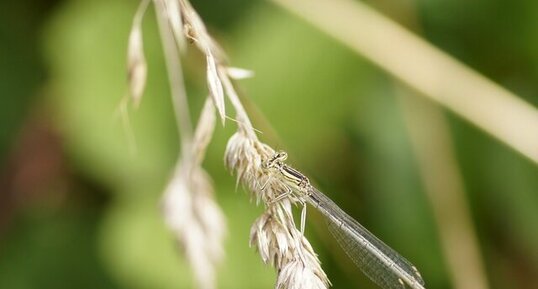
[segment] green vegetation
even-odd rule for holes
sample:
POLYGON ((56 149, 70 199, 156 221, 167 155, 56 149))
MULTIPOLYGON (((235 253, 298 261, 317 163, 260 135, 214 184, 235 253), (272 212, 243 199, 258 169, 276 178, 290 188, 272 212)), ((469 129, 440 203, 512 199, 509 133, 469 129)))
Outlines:
MULTIPOLYGON (((159 200, 178 153, 178 140, 153 10, 144 20, 145 49, 149 67, 147 90, 139 109, 130 115, 138 150, 131 152, 116 107, 127 90, 125 64, 128 34, 137 1, 109 0, 50 1, 50 7, 36 1, 1 3, 0 10, 9 15, 0 18, 0 260, 0 289, 56 288, 193 288, 189 270, 160 217, 159 200), (59 165, 58 173, 39 171, 39 164, 52 151, 59 165), (43 130, 55 140, 33 148, 25 142, 43 130), (35 163, 38 172, 51 177, 47 182, 23 172, 35 163), (21 156, 39 156, 27 162, 21 156)), ((239 0, 229 1, 192 0, 210 30, 230 55, 231 65, 255 70, 256 76, 238 84, 279 134, 279 140, 260 138, 278 148, 287 149, 295 166, 307 173, 338 205, 418 266, 429 288, 452 288, 452 282, 432 212, 398 101, 398 84, 384 72, 297 17, 268 2, 239 0)), ((533 288, 538 281, 538 166, 460 118, 446 111, 468 200, 490 288, 533 288)), ((538 1, 415 1, 417 21, 424 38, 538 107, 538 1)), ((227 217, 229 232, 226 244, 226 259, 219 272, 219 288, 273 288, 276 274, 248 246, 249 228, 262 209, 249 203, 249 198, 225 169, 222 158, 227 140, 236 124, 227 121, 226 127, 218 126, 204 165, 215 180, 216 196, 227 217)), ((306 232, 335 288, 376 288, 359 273, 320 223, 322 218, 310 209, 306 232)), ((183 62, 192 110, 196 117, 206 95, 204 59, 196 52, 190 52, 183 62)), ((376 9, 398 20, 400 8, 385 2, 376 9)), ((255 121, 261 116, 252 112, 253 124, 263 132, 270 129, 255 121)))

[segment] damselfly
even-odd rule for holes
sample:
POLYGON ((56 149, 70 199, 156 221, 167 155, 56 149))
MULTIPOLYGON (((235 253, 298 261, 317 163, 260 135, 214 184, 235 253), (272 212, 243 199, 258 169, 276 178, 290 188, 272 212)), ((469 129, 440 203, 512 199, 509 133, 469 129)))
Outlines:
POLYGON ((331 200, 313 186, 305 175, 284 163, 287 157, 286 152, 278 152, 263 164, 264 169, 275 171, 280 178, 288 185, 288 191, 277 197, 275 201, 280 200, 292 193, 302 202, 303 206, 301 217, 301 231, 304 231, 304 226, 306 214, 306 202, 310 204, 317 209, 326 217, 329 229, 345 252, 353 261, 370 279, 383 288, 402 288, 425 289, 425 283, 415 266, 376 237, 360 224, 341 209, 331 200))

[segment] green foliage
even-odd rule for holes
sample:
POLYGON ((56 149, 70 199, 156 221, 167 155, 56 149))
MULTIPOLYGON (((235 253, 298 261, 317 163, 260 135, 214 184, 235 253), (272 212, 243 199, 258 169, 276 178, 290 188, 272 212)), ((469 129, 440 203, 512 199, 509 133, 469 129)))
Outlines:
MULTIPOLYGON (((133 152, 117 112, 119 101, 127 93, 125 63, 128 33, 137 2, 117 0, 73 0, 64 2, 51 15, 38 44, 2 27, 0 53, 8 55, 32 55, 28 57, 0 58, 2 77, 0 108, 0 153, 4 154, 20 124, 35 92, 39 77, 30 70, 40 69, 37 53, 19 49, 38 49, 45 57, 49 77, 46 82, 47 104, 63 140, 68 162, 76 173, 75 182, 83 180, 103 189, 85 188, 87 194, 105 194, 104 201, 75 206, 70 202, 60 209, 38 214, 27 208, 16 212, 10 228, 0 244, 0 288, 193 288, 190 270, 162 221, 159 209, 159 198, 178 155, 178 142, 165 69, 153 11, 149 11, 144 22, 145 48, 149 66, 147 90, 139 109, 130 113, 136 146, 133 152)), ((393 82, 384 73, 299 19, 263 2, 229 1, 225 9, 216 9, 211 1, 193 1, 209 24, 210 29, 229 52, 232 65, 255 70, 256 77, 240 83, 248 97, 263 113, 280 136, 281 143, 264 133, 260 138, 290 152, 291 163, 305 171, 344 209, 419 267, 429 288, 450 288, 451 282, 440 247, 431 209, 425 196, 402 117, 393 82)), ((493 288, 530 287, 538 282, 538 230, 538 172, 536 166, 470 125, 450 116, 451 128, 475 224, 493 288)), ((418 1, 418 13, 426 38, 537 105, 538 101, 538 41, 534 34, 538 15, 536 1, 489 1, 418 1)), ((249 227, 262 210, 253 206, 241 188, 234 192, 234 179, 225 171, 222 160, 225 145, 234 128, 233 122, 227 122, 226 128, 218 127, 205 164, 214 179, 217 197, 228 219, 229 235, 226 244, 226 259, 219 272, 219 288, 271 288, 275 282, 273 269, 264 265, 248 245, 249 227)), ((312 241, 335 288, 375 288, 372 284, 359 274, 328 234, 319 215, 309 211, 308 236, 312 241)), ((206 90, 203 74, 204 62, 197 53, 189 53, 184 63, 191 107, 196 117, 206 90)), ((253 125, 263 131, 270 130, 261 122, 253 125)), ((79 185, 69 193, 78 196, 79 185)))

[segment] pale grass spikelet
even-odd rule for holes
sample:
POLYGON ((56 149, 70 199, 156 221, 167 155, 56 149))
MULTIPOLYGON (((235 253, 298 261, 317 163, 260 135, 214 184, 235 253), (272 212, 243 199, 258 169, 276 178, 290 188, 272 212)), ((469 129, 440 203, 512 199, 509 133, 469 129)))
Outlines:
POLYGON ((224 217, 221 210, 215 202, 210 178, 201 166, 205 151, 213 133, 215 122, 215 110, 211 101, 207 99, 196 129, 190 152, 178 161, 175 172, 165 191, 162 203, 163 212, 166 224, 173 232, 178 242, 182 247, 187 258, 193 269, 199 288, 206 289, 216 288, 215 284, 216 276, 215 269, 222 259, 224 254, 223 245, 223 240, 226 234, 224 217))
POLYGON ((302 288, 318 289, 327 288, 327 284, 325 280, 327 276, 319 276, 319 271, 313 270, 311 267, 311 265, 316 263, 309 264, 298 260, 294 260, 283 267, 278 276, 277 284, 276 285, 276 289, 304 289, 302 288))
MULTIPOLYGON (((271 154, 265 153, 266 150, 271 151, 269 147, 263 145, 257 141, 248 138, 240 128, 230 139, 228 142, 225 154, 225 166, 236 171, 237 179, 237 184, 242 183, 246 185, 251 193, 254 191, 263 184, 257 181, 263 177, 263 173, 261 170, 262 160, 264 156, 268 156, 271 154)), ((258 204, 262 199, 262 194, 253 194, 258 204)))
POLYGON ((180 164, 165 191, 162 203, 164 217, 167 225, 173 233, 193 270, 199 288, 206 289, 216 288, 215 284, 216 276, 215 269, 222 259, 224 254, 222 243, 225 233, 224 218, 220 209, 215 203, 209 177, 200 167, 190 170, 184 164, 180 164))
POLYGON ((222 84, 217 72, 217 67, 215 59, 209 49, 206 50, 207 70, 207 79, 209 90, 221 117, 221 121, 224 122, 225 115, 224 94, 222 84))
POLYGON ((250 78, 254 77, 254 71, 236 67, 227 67, 226 70, 227 75, 233 79, 238 80, 250 78))
POLYGON ((185 31, 187 37, 193 41, 200 51, 206 55, 207 71, 207 81, 209 90, 222 122, 224 123, 225 117, 225 113, 224 94, 221 82, 217 72, 219 67, 225 62, 225 58, 224 54, 220 48, 210 36, 207 32, 206 28, 199 16, 187 0, 179 0, 182 9, 184 25, 187 29, 185 31))
POLYGON ((215 127, 216 120, 215 115, 215 108, 209 97, 206 100, 200 116, 194 136, 193 141, 192 154, 191 156, 195 165, 201 166, 207 147, 211 140, 215 127))
POLYGON ((128 73, 128 80, 130 95, 135 107, 138 107, 142 97, 146 83, 147 75, 147 65, 144 53, 143 44, 142 28, 141 26, 143 17, 149 3, 149 0, 143 0, 140 4, 134 18, 128 41, 127 61, 128 73))

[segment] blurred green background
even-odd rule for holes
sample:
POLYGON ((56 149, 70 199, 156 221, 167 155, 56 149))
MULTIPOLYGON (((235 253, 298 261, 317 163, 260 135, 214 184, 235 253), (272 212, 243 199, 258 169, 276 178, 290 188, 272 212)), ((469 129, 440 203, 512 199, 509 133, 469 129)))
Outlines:
MULTIPOLYGON (((138 149, 136 154, 131 153, 115 108, 126 91, 126 58, 127 38, 138 1, 118 0, 31 0, 0 2, 0 289, 45 288, 193 288, 188 265, 177 251, 172 238, 164 226, 157 205, 178 153, 178 142, 154 12, 151 8, 144 21, 145 50, 149 66, 148 86, 140 109, 131 115, 138 149)), ((453 288, 434 220, 404 123, 395 83, 388 75, 308 24, 268 2, 248 0, 209 1, 192 0, 210 30, 229 54, 233 65, 255 70, 257 77, 241 82, 241 88, 277 131, 281 142, 260 137, 276 147, 288 150, 295 165, 308 173, 339 205, 418 267, 430 288, 453 288)), ((466 122, 447 112, 467 197, 491 288, 538 288, 538 172, 536 165, 466 122)), ((416 1, 366 1, 381 12, 417 31, 427 40, 538 107, 538 1, 528 0, 504 1, 420 0, 416 1), (413 22, 405 11, 411 6, 415 12, 413 22)), ((204 165, 214 178, 218 201, 226 214, 229 230, 226 246, 226 259, 219 270, 219 288, 272 288, 276 279, 272 268, 264 265, 248 243, 250 226, 263 209, 254 206, 242 189, 235 191, 234 180, 225 169, 222 161, 226 142, 233 132, 234 124, 229 121, 224 129, 219 125, 204 165)), ((377 288, 357 271, 319 224, 319 217, 313 213, 306 230, 335 288, 377 288)), ((204 58, 191 52, 183 62, 193 114, 196 118, 206 93, 204 58)))

